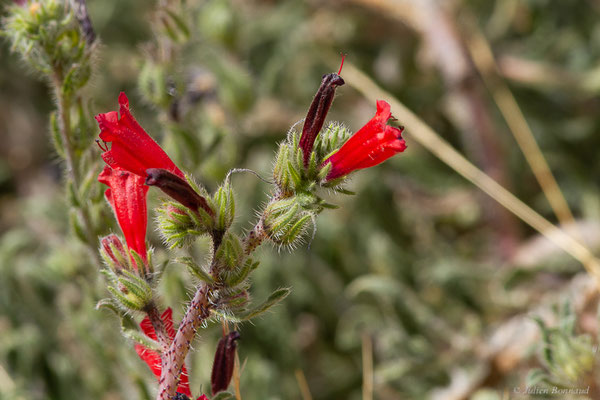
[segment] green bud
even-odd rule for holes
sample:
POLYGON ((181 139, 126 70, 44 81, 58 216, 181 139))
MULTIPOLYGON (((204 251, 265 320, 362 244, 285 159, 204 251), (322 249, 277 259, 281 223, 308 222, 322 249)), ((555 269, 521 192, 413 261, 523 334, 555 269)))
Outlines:
POLYGON ((116 300, 124 307, 129 310, 142 311, 152 300, 152 290, 148 283, 143 279, 131 272, 126 270, 121 270, 122 274, 116 277, 115 286, 112 285, 108 286, 108 289, 116 300))
POLYGON ((300 202, 298 197, 284 199, 275 201, 269 204, 264 212, 264 228, 270 240, 280 245, 292 246, 299 241, 311 222, 313 213, 305 211, 304 205, 300 202))
POLYGON ((217 231, 224 232, 230 227, 233 222, 235 214, 235 202, 233 189, 230 184, 229 180, 226 180, 223 185, 219 187, 213 197, 214 209, 216 210, 215 221, 215 225, 214 229, 217 231))
POLYGON ((56 0, 32 1, 28 7, 16 6, 11 7, 8 16, 4 22, 2 31, 8 37, 12 44, 12 51, 20 54, 25 62, 35 70, 45 75, 51 76, 58 72, 64 93, 70 93, 84 85, 91 74, 91 57, 94 46, 87 42, 81 27, 74 15, 70 3, 56 0))
POLYGON ((214 262, 220 275, 220 279, 227 281, 232 273, 237 275, 240 269, 240 265, 244 256, 244 252, 241 241, 236 235, 228 231, 223 237, 221 243, 216 252, 214 262))
POLYGON ((207 233, 212 226, 213 220, 210 215, 200 208, 197 213, 178 203, 172 202, 165 202, 158 210, 158 224, 160 233, 170 248, 181 247, 190 243, 196 237, 207 233))

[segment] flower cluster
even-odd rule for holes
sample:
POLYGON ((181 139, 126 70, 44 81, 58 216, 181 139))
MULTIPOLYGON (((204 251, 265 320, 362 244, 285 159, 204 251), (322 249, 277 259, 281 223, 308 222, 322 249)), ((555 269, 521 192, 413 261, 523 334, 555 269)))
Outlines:
MULTIPOLYGON (((340 186, 348 175, 357 170, 374 166, 407 148, 400 129, 386 124, 392 118, 389 104, 378 100, 376 114, 367 124, 352 136, 344 126, 333 123, 322 129, 337 88, 345 83, 339 72, 324 75, 319 89, 309 109, 301 134, 292 131, 280 146, 273 171, 277 189, 262 211, 255 227, 243 238, 231 231, 236 208, 230 177, 211 195, 188 178, 133 118, 126 95, 119 94, 119 111, 113 111, 95 116, 101 131, 98 142, 106 165, 97 180, 108 186, 105 196, 113 210, 126 242, 125 247, 117 235, 111 234, 101 240, 101 252, 109 268, 107 272, 114 284, 108 288, 123 312, 140 311, 147 314, 140 326, 143 336, 131 336, 140 342, 135 347, 137 353, 148 365, 160 383, 159 395, 160 399, 189 398, 191 394, 184 359, 199 324, 214 315, 239 322, 253 318, 287 296, 289 289, 278 289, 262 304, 249 310, 250 301, 248 276, 259 264, 249 256, 266 239, 277 245, 293 246, 300 240, 316 217, 324 208, 335 207, 319 197, 318 188, 323 187, 346 193, 340 186), (198 266, 192 258, 179 259, 200 282, 193 300, 176 334, 170 307, 159 317, 155 304, 152 261, 146 244, 147 214, 146 198, 149 186, 155 186, 175 201, 166 201, 159 210, 159 228, 166 242, 172 246, 181 246, 198 236, 210 236, 213 249, 207 266, 198 266)), ((232 377, 239 334, 235 331, 221 338, 216 352, 211 383, 213 394, 226 390, 232 377)))

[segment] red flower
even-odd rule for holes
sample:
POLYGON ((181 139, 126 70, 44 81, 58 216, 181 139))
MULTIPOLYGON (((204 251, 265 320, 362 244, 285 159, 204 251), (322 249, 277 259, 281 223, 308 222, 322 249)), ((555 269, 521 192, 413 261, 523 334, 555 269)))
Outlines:
POLYGON ((326 178, 329 181, 346 175, 356 170, 374 166, 386 160, 397 153, 404 151, 407 146, 401 135, 403 128, 398 128, 386 125, 387 121, 391 118, 390 105, 386 102, 381 100, 377 102, 377 110, 375 116, 349 139, 344 144, 339 150, 326 160, 323 164, 331 163, 331 169, 326 178))
POLYGON ((159 168, 167 170, 182 178, 186 178, 183 173, 153 139, 147 134, 130 113, 128 99, 123 91, 118 97, 120 117, 116 111, 100 114, 95 117, 101 130, 100 137, 102 141, 112 143, 110 149, 106 146, 102 155, 103 160, 113 168, 129 171, 145 179, 147 168, 159 168))
POLYGON ((98 178, 99 182, 103 183, 109 186, 105 193, 106 198, 112 207, 125 238, 128 248, 137 252, 146 263, 147 261, 147 255, 145 239, 147 224, 147 217, 146 194, 148 190, 148 186, 144 185, 144 178, 126 171, 119 169, 114 169, 106 165, 98 178))
MULTIPOLYGON (((138 355, 150 368, 156 377, 160 380, 161 372, 161 360, 160 355, 158 352, 151 350, 140 344, 136 344, 135 349, 138 355)), ((175 330, 173 325, 172 310, 171 308, 167 308, 161 316, 161 318, 165 326, 167 334, 172 341, 175 336, 175 330)), ((188 376, 186 368, 184 364, 181 374, 177 392, 185 395, 191 397, 191 392, 189 386, 188 376)), ((148 317, 146 317, 140 324, 140 326, 145 335, 154 340, 158 340, 153 327, 148 317)), ((198 400, 202 400, 201 396, 198 400)))

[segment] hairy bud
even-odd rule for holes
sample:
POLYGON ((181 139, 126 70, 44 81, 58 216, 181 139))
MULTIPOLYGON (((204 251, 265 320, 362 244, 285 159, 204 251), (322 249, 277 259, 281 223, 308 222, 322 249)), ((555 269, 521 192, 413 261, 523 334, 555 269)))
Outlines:
POLYGON ((321 84, 312 102, 305 119, 301 138, 299 144, 303 151, 304 157, 304 166, 308 165, 314 142, 317 136, 321 130, 334 97, 336 88, 345 84, 344 80, 337 73, 331 73, 323 76, 321 84))
POLYGON ((190 209, 196 211, 201 208, 212 216, 214 212, 210 207, 206 199, 197 193, 190 185, 187 181, 172 173, 164 169, 156 168, 151 168, 146 170, 147 175, 145 184, 149 186, 158 186, 163 192, 190 209))
POLYGON ((101 247, 100 251, 104 260, 108 266, 115 274, 119 274, 123 269, 129 269, 128 256, 126 251, 119 237, 113 234, 111 234, 101 239, 101 247))
POLYGON ((235 356, 237 345, 236 341, 241 337, 238 331, 233 331, 219 340, 215 356, 211 378, 211 382, 212 394, 214 395, 219 392, 226 390, 232 378, 235 361, 235 356))
POLYGON ((264 212, 264 228, 270 240, 281 245, 293 246, 301 237, 312 220, 312 214, 304 210, 303 206, 297 197, 284 199, 275 201, 269 204, 264 212))

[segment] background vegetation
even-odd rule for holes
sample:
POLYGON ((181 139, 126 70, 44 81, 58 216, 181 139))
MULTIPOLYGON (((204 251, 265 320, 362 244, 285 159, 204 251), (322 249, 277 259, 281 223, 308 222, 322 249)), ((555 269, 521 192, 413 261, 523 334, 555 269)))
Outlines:
MULTIPOLYGON (((93 148, 97 128, 90 117, 116 108, 118 92, 127 91, 136 117, 150 134, 161 141, 177 163, 212 190, 232 167, 250 168, 267 177, 276 146, 291 126, 303 117, 324 73, 335 70, 339 52, 408 107, 476 165, 553 223, 559 222, 511 133, 520 108, 576 219, 567 227, 593 251, 600 245, 599 148, 600 6, 596 1, 504 0, 485 2, 458 0, 450 2, 394 0, 294 1, 191 0, 185 1, 89 0, 89 16, 100 41, 90 83, 84 89, 90 111, 85 149, 93 148), (497 70, 481 62, 482 50, 476 45, 483 36, 495 54, 497 70), (503 90, 512 90, 519 108, 507 111, 503 90)), ((474 399, 527 398, 526 387, 588 389, 587 397, 597 398, 597 295, 593 280, 578 262, 555 247, 410 138, 419 134, 407 127, 407 151, 376 168, 356 174, 350 187, 358 194, 339 201, 341 208, 322 213, 314 241, 292 252, 266 246, 259 250, 262 263, 254 278, 254 298, 263 299, 276 287, 292 287, 292 294, 270 314, 241 327, 242 393, 245 399, 300 399, 303 374, 314 399, 381 399, 474 399)), ((95 310, 96 301, 106 296, 105 282, 71 227, 62 164, 51 145, 49 113, 54 109, 52 92, 2 41, 0 52, 0 399, 152 399, 155 382, 110 313, 95 310)), ((375 106, 349 83, 340 89, 329 116, 356 130, 372 116, 375 106)), ((192 391, 208 388, 212 358, 221 327, 214 325, 203 332, 190 359, 192 391)), ((238 230, 247 229, 269 186, 250 174, 233 177, 239 210, 238 230)), ((180 318, 191 289, 186 269, 173 263, 168 269, 160 293, 180 318)), ((99 236, 116 230, 107 206, 100 201, 93 214, 99 236)), ((166 256, 156 232, 148 232, 159 260, 166 256)), ((187 251, 203 254, 205 242, 187 251)), ((89 196, 102 199, 99 184, 89 196)), ((100 162, 90 161, 90 170, 99 171, 100 162)), ((148 196, 157 205, 159 195, 148 196)))

